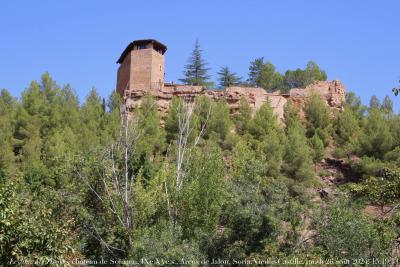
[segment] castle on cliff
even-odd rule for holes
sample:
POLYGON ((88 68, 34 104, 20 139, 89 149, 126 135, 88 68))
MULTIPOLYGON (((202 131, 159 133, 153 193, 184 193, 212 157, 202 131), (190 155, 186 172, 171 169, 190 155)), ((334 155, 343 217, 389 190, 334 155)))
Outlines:
POLYGON ((292 89, 286 94, 282 94, 278 91, 269 94, 264 88, 246 87, 228 87, 222 90, 211 90, 202 86, 198 86, 170 83, 165 83, 165 62, 164 55, 167 50, 167 46, 158 41, 153 39, 147 39, 143 40, 136 40, 130 43, 125 49, 117 61, 120 65, 118 69, 116 90, 122 97, 125 110, 129 115, 137 105, 139 105, 143 96, 147 94, 153 95, 157 101, 158 109, 163 117, 167 113, 170 102, 174 96, 181 97, 186 101, 193 101, 196 96, 205 95, 216 101, 224 98, 233 113, 239 109, 240 98, 245 98, 255 111, 264 103, 268 101, 273 108, 275 113, 279 118, 283 118, 283 110, 286 103, 290 98, 296 104, 301 107, 308 95, 315 93, 320 94, 326 102, 327 105, 333 109, 343 109, 345 98, 345 89, 342 83, 336 80, 330 81, 321 81, 315 82, 305 88, 296 88, 292 89))

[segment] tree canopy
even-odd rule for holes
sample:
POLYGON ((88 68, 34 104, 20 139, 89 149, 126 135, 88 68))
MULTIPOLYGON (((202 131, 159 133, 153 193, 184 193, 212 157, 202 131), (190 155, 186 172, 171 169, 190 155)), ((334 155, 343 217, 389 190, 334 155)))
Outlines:
POLYGON ((173 97, 167 116, 162 118, 152 94, 143 96, 128 120, 121 116, 121 98, 114 92, 105 100, 93 87, 81 104, 71 84, 60 86, 47 72, 37 81, 32 81, 18 99, 4 89, 0 92, 0 266, 43 265, 76 265, 73 261, 103 261, 113 266, 117 260, 154 261, 173 262, 177 265, 203 265, 211 265, 212 259, 243 262, 266 258, 318 261, 333 259, 344 260, 351 258, 360 259, 385 258, 395 261, 396 239, 399 233, 400 141, 400 118, 388 96, 382 102, 376 98, 370 108, 366 107, 354 93, 347 94, 345 110, 334 114, 319 95, 310 95, 304 105, 289 100, 284 108, 283 117, 281 121, 267 101, 255 111, 243 97, 235 113, 231 114, 227 103, 202 96, 189 103, 180 98, 173 97))
POLYGON ((210 75, 208 74, 209 68, 207 68, 208 63, 203 59, 202 48, 201 50, 200 44, 198 40, 196 40, 192 53, 188 61, 188 65, 185 65, 184 78, 180 79, 180 81, 186 84, 192 85, 196 85, 207 86, 211 84, 210 80, 210 75))

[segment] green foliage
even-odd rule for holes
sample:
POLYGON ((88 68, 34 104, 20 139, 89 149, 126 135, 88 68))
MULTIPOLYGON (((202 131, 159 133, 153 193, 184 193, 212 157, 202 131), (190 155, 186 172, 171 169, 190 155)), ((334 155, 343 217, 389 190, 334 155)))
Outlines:
POLYGON ((223 88, 229 87, 232 86, 236 86, 240 84, 241 82, 241 77, 237 76, 237 74, 233 72, 231 72, 229 68, 226 65, 224 68, 223 66, 217 74, 219 75, 218 81, 219 79, 219 86, 223 88))
POLYGON ((141 138, 138 140, 137 147, 137 154, 146 154, 146 156, 153 155, 163 150, 165 142, 165 135, 164 131, 160 127, 160 118, 156 103, 154 99, 151 95, 147 95, 143 98, 139 109, 137 113, 137 119, 141 129, 139 129, 141 138))
POLYGON ((7 90, 3 89, 0 92, 0 152, 0 170, 11 171, 14 164, 13 139, 16 109, 16 100, 11 96, 7 90))
POLYGON ((362 105, 360 97, 357 97, 354 92, 348 92, 345 97, 346 99, 346 109, 350 108, 353 112, 354 116, 355 114, 358 119, 361 119, 366 111, 367 108, 366 107, 362 105))
POLYGON ((57 222, 52 217, 52 210, 44 206, 39 202, 33 201, 25 192, 21 192, 13 182, 8 181, 0 183, 0 264, 6 266, 17 265, 50 265, 51 261, 58 260, 62 261, 66 257, 68 253, 72 253, 70 234, 68 227, 69 222, 57 222))
POLYGON ((345 144, 352 141, 353 140, 357 140, 359 137, 361 129, 360 130, 359 122, 357 118, 352 109, 348 107, 343 112, 338 115, 336 122, 336 139, 339 144, 345 144))
POLYGON ((393 138, 393 147, 400 146, 400 116, 391 116, 388 120, 388 122, 391 134, 393 138))
POLYGON ((329 143, 330 139, 331 125, 331 118, 330 111, 321 96, 316 94, 312 94, 306 101, 304 108, 304 111, 307 122, 306 126, 307 132, 307 136, 311 137, 317 134, 319 138, 323 141, 325 148, 329 143))
POLYGON ((381 108, 381 104, 379 99, 374 95, 373 95, 370 100, 369 103, 369 108, 372 109, 379 109, 381 108))
POLYGON ((196 260, 204 259, 205 257, 200 248, 197 242, 188 240, 182 238, 182 229, 178 227, 172 231, 170 227, 169 222, 162 220, 153 226, 139 230, 135 236, 135 246, 127 258, 137 260, 141 259, 154 260, 154 261, 159 260, 159 265, 170 265, 171 262, 178 263, 185 265, 194 266, 194 264, 184 263, 184 261, 189 259, 196 260))
POLYGON ((288 130, 295 127, 298 127, 301 122, 300 123, 300 119, 299 115, 300 111, 294 104, 290 99, 285 106, 284 109, 284 118, 285 128, 286 134, 288 130))
POLYGON ((256 113, 252 122, 251 129, 250 127, 250 132, 257 140, 261 140, 264 137, 269 135, 270 133, 275 132, 280 130, 280 128, 278 124, 278 120, 276 116, 273 112, 273 110, 269 103, 264 103, 259 109, 256 113))
POLYGON ((322 141, 318 136, 316 133, 310 140, 310 146, 313 150, 313 158, 314 162, 317 162, 322 160, 324 156, 324 145, 322 141))
POLYGON ((206 136, 210 136, 211 135, 216 134, 220 140, 225 140, 227 136, 231 129, 232 124, 230 116, 230 111, 229 107, 226 102, 222 100, 212 104, 212 110, 211 115, 208 122, 207 123, 207 127, 206 136))
POLYGON ((265 176, 274 177, 279 177, 282 163, 283 162, 284 148, 283 142, 284 138, 281 131, 274 131, 264 137, 266 138, 262 142, 258 144, 258 151, 262 153, 259 154, 264 165, 265 172, 264 173, 265 176))
POLYGON ((263 57, 256 59, 250 63, 249 72, 248 77, 249 75, 248 81, 251 85, 263 88, 268 91, 273 91, 278 90, 280 86, 282 81, 282 77, 280 73, 275 70, 275 66, 269 62, 265 62, 263 57))
POLYGON ((385 96, 385 97, 381 106, 382 107, 380 107, 383 112, 387 114, 392 114, 393 112, 393 103, 389 96, 385 96))
POLYGON ((225 173, 224 162, 223 163, 221 152, 210 144, 210 148, 203 151, 199 151, 193 155, 193 161, 188 173, 189 182, 185 187, 182 193, 182 198, 179 204, 181 212, 179 216, 179 220, 182 225, 183 235, 188 238, 198 235, 204 235, 208 236, 214 232, 216 228, 224 201, 226 197, 225 192, 225 185, 224 177, 225 173))
POLYGON ((390 151, 385 154, 384 159, 386 161, 392 161, 396 163, 400 166, 400 146, 398 146, 391 151, 390 151))
POLYGON ((336 141, 340 146, 337 150, 336 153, 347 155, 347 156, 355 153, 359 153, 360 147, 360 143, 363 132, 360 126, 360 122, 353 110, 348 104, 344 111, 339 114, 336 119, 335 128, 335 133, 336 133, 335 137, 336 141))
POLYGON ((315 222, 318 233, 317 242, 317 246, 321 247, 324 255, 327 258, 370 259, 375 258, 387 258, 390 256, 392 243, 396 234, 385 221, 373 221, 362 214, 359 207, 352 207, 349 201, 335 201, 335 203, 331 203, 327 208, 322 210, 321 216, 316 218, 315 222))
POLYGON ((165 122, 166 138, 169 144, 172 140, 176 140, 177 136, 179 132, 179 119, 182 114, 183 102, 183 98, 173 97, 171 102, 170 105, 168 114, 166 119, 165 122))
POLYGON ((250 128, 252 116, 253 111, 246 99, 242 97, 240 101, 239 111, 235 114, 233 118, 234 120, 236 131, 239 135, 242 135, 248 132, 250 128))
POLYGON ((291 70, 287 70, 283 78, 283 91, 287 91, 292 88, 304 88, 315 81, 325 81, 327 78, 327 74, 322 70, 319 67, 315 62, 309 61, 305 69, 303 70, 299 68, 293 71, 291 70))
POLYGON ((236 144, 233 150, 232 167, 232 173, 233 179, 243 183, 250 182, 255 182, 260 181, 263 173, 263 164, 260 160, 256 158, 256 152, 248 145, 245 142, 241 141, 236 144))
POLYGON ((184 74, 185 78, 179 80, 186 84, 204 86, 208 86, 212 84, 209 81, 210 77, 208 74, 209 68, 206 67, 207 63, 204 61, 201 48, 198 40, 196 40, 194 49, 188 63, 185 67, 184 74))
POLYGON ((365 134, 361 140, 361 145, 362 153, 369 156, 373 156, 379 158, 383 158, 384 155, 393 148, 393 137, 390 131, 390 128, 381 111, 375 108, 369 110, 368 117, 364 119, 362 124, 365 134))
POLYGON ((275 70, 275 66, 269 62, 265 62, 263 57, 256 59, 250 63, 248 78, 248 83, 253 86, 261 87, 269 91, 281 90, 283 93, 287 93, 290 89, 295 88, 304 88, 309 85, 316 81, 324 81, 328 78, 326 72, 319 68, 319 67, 315 62, 311 61, 308 62, 306 68, 303 70, 299 68, 295 70, 287 70, 284 75, 275 70))
POLYGON ((312 158, 312 151, 308 145, 308 142, 306 137, 304 128, 300 125, 292 127, 287 130, 287 143, 285 149, 283 169, 286 174, 290 177, 302 182, 308 182, 313 181, 315 177, 315 173, 312 158))
POLYGON ((288 190, 285 184, 277 180, 268 180, 261 184, 256 181, 245 181, 237 180, 231 189, 232 196, 224 212, 223 217, 226 222, 223 233, 216 236, 210 251, 212 257, 243 259, 250 259, 263 256, 265 257, 282 256, 292 248, 296 240, 288 237, 292 235, 292 230, 297 230, 301 223, 301 209, 298 209, 299 203, 289 195, 288 190), (285 223, 289 224, 291 229, 285 229, 281 226, 285 223), (280 237, 285 237, 283 242, 278 241, 280 237))
POLYGON ((377 176, 370 176, 365 179, 361 184, 354 184, 350 186, 350 189, 353 193, 366 198, 373 203, 379 204, 380 205, 389 204, 396 200, 400 198, 400 171, 386 168, 384 168, 377 173, 377 176))
MULTIPOLYGON (((339 163, 344 183, 351 179, 353 183, 343 188, 349 188, 353 198, 381 205, 391 205, 399 200, 400 117, 393 113, 391 100, 386 98, 381 105, 367 110, 352 92, 346 96, 347 104, 344 111, 335 115, 334 134, 335 142, 330 142, 333 118, 321 98, 312 95, 307 101, 305 109, 306 121, 300 118, 301 111, 289 100, 284 109, 284 124, 280 123, 268 102, 255 113, 245 99, 241 99, 238 112, 231 117, 225 101, 214 102, 207 96, 197 97, 194 103, 184 104, 181 98, 173 98, 165 123, 165 128, 160 127, 160 117, 155 100, 149 95, 142 98, 141 105, 135 108, 128 124, 124 124, 120 113, 121 97, 114 92, 106 101, 93 89, 81 105, 71 85, 59 86, 46 72, 39 81, 33 81, 17 100, 4 89, 0 95, 0 265, 21 265, 21 261, 67 259, 162 259, 161 265, 167 265, 166 261, 182 262, 182 258, 196 260, 218 258, 252 259, 270 257, 312 259, 316 258, 388 256, 396 224, 391 225, 385 220, 372 220, 361 213, 361 208, 339 203, 329 205, 320 217, 316 215, 322 206, 315 201, 315 210, 310 210, 310 199, 315 197, 314 179, 316 170, 322 175, 330 176, 333 172, 320 168, 330 163, 314 165, 324 156, 324 145, 336 146, 336 152, 355 161, 339 163), (190 118, 188 137, 183 144, 178 142, 179 125, 188 114, 190 118), (315 242, 304 242, 304 233, 311 231, 316 234, 315 242), (310 217, 316 224, 309 225, 310 217)), ((252 63, 252 82, 273 91, 287 82, 299 88, 315 80, 325 79, 324 72, 311 62, 305 70, 291 71, 284 80, 271 64, 259 59, 252 63)), ((229 70, 223 69, 225 77, 232 75, 229 70)), ((336 199, 338 191, 330 195, 336 199)))
POLYGON ((82 108, 81 116, 80 120, 82 121, 83 126, 80 133, 82 142, 82 145, 89 149, 93 149, 101 143, 101 136, 95 131, 100 131, 104 130, 102 122, 102 117, 103 119, 104 112, 101 99, 97 92, 95 88, 92 89, 86 98, 86 100, 82 108))

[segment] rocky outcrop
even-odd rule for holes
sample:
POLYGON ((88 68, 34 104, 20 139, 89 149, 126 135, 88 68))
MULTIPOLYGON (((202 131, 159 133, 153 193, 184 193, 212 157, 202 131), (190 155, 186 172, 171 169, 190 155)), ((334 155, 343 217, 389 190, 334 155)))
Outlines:
POLYGON ((167 114, 170 102, 174 96, 181 97, 186 101, 191 102, 199 95, 205 95, 216 101, 224 99, 231 109, 231 113, 235 113, 239 108, 241 98, 245 98, 255 112, 268 100, 278 118, 283 118, 284 107, 288 100, 293 101, 299 108, 303 107, 305 100, 312 94, 320 94, 332 111, 343 110, 345 99, 345 89, 343 85, 340 81, 334 80, 332 81, 319 81, 312 84, 303 89, 296 88, 292 89, 286 95, 279 92, 269 93, 262 88, 244 87, 229 87, 224 90, 209 90, 203 87, 199 86, 165 84, 161 90, 146 90, 142 88, 137 90, 126 91, 124 94, 124 99, 127 110, 132 111, 134 107, 141 103, 141 99, 145 94, 149 93, 156 97, 158 108, 163 117, 167 114))

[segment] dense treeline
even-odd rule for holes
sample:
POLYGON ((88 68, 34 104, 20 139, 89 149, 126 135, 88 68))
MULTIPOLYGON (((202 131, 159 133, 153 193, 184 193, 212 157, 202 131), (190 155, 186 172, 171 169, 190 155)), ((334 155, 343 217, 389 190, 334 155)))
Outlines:
MULTIPOLYGON (((263 57, 256 59, 250 63, 248 77, 249 78, 245 81, 234 72, 232 72, 228 66, 221 67, 220 71, 217 72, 218 78, 218 88, 224 88, 232 86, 243 86, 260 87, 270 92, 280 90, 283 94, 294 88, 304 88, 312 83, 316 81, 324 81, 328 78, 326 72, 319 67, 315 62, 309 61, 305 69, 288 70, 283 74, 276 70, 275 66, 271 62, 265 61, 263 57)), ((194 48, 183 73, 185 77, 179 80, 185 84, 206 86, 211 88, 216 86, 210 79, 211 77, 209 73, 210 69, 207 67, 208 63, 204 60, 198 39, 197 39, 194 48)))
POLYGON ((192 107, 174 97, 163 129, 159 126, 160 116, 153 98, 146 96, 130 121, 124 122, 120 116, 120 98, 114 93, 106 102, 92 89, 82 105, 70 85, 60 87, 46 72, 40 82, 33 81, 17 100, 6 89, 0 92, 0 262, 4 265, 18 265, 25 261, 72 260, 157 259, 167 261, 227 259, 245 260, 271 258, 313 260, 333 258, 351 259, 393 256, 395 241, 400 232, 398 206, 400 194, 400 117, 393 112, 393 105, 388 97, 381 103, 374 98, 366 108, 353 93, 348 93, 345 111, 333 115, 319 95, 310 96, 305 103, 304 116, 291 101, 285 108, 283 122, 279 122, 268 102, 253 115, 249 104, 242 98, 238 114, 230 115, 226 102, 212 102, 206 97, 198 97, 192 107), (336 192, 321 201, 317 192, 326 170, 318 168, 325 157, 341 158, 349 164, 351 176, 341 172, 334 174, 341 183, 336 192), (383 216, 373 217, 364 212, 364 207, 370 204, 395 208, 383 216))

